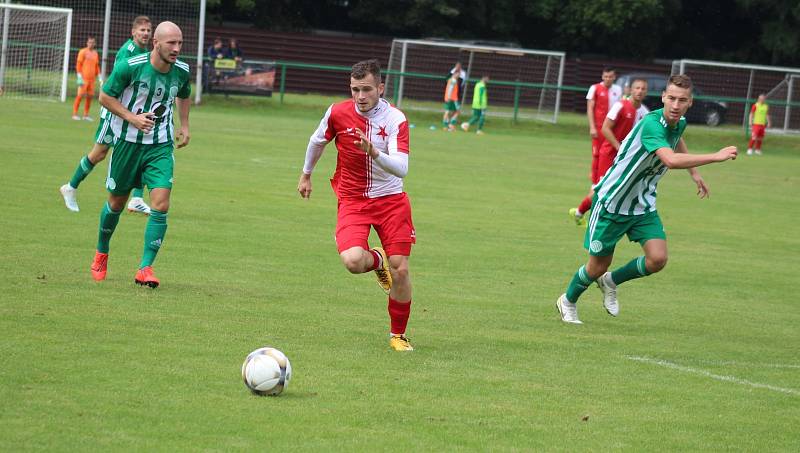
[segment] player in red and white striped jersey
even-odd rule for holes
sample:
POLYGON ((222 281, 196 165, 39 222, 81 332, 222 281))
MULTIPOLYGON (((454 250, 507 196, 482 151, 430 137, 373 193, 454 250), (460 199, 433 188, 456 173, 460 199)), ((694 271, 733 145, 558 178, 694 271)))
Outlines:
POLYGON ((410 311, 412 292, 408 262, 415 235, 409 199, 403 189, 403 179, 408 171, 409 139, 408 123, 404 114, 381 97, 384 91, 379 64, 375 59, 355 63, 352 69, 350 83, 352 99, 331 105, 309 141, 303 171, 298 182, 298 191, 303 198, 309 198, 312 190, 311 174, 329 141, 334 141, 338 152, 336 168, 331 183, 338 200, 337 224, 335 238, 342 262, 351 273, 357 274, 375 271, 380 285, 389 295, 388 308, 391 324, 390 345, 395 351, 413 351, 405 332, 410 311), (367 242, 371 227, 375 229, 383 247, 370 248, 367 242))

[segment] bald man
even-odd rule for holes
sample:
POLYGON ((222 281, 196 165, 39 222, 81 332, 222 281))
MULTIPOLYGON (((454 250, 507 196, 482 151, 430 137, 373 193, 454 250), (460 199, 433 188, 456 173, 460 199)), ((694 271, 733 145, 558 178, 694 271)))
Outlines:
POLYGON ((143 255, 135 279, 136 284, 156 288, 160 283, 153 273, 152 265, 163 242, 167 226, 167 215, 173 181, 174 151, 175 143, 179 149, 189 143, 190 70, 187 64, 177 59, 183 42, 181 29, 172 22, 163 22, 157 26, 152 38, 153 49, 150 53, 138 55, 116 64, 100 94, 100 103, 114 115, 110 125, 117 140, 109 166, 106 186, 110 196, 101 211, 97 249, 90 273, 97 282, 106 278, 110 240, 131 190, 142 183, 150 189, 151 211, 145 231, 143 255), (180 128, 176 135, 173 124, 173 107, 177 103, 180 119, 180 128))

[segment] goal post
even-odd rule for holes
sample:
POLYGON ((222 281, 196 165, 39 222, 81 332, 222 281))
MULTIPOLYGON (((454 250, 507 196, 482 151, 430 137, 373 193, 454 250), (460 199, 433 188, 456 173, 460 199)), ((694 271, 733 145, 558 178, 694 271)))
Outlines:
POLYGON ((766 94, 771 121, 771 131, 800 132, 800 68, 758 65, 700 60, 682 59, 673 61, 672 73, 688 74, 700 91, 701 97, 717 99, 728 103, 727 119, 732 123, 741 124, 743 129, 748 130, 750 108, 759 94, 766 94))
MULTIPOLYGON (((69 8, 73 11, 70 44, 69 69, 73 70, 78 49, 84 47, 87 37, 95 37, 100 58, 101 70, 100 80, 104 80, 112 70, 116 52, 131 36, 132 21, 138 16, 147 16, 151 21, 153 29, 162 21, 172 21, 181 28, 183 35, 183 43, 180 58, 189 64, 193 76, 199 75, 198 61, 202 69, 203 41, 206 0, 172 0, 166 1, 144 0, 23 0, 26 4, 46 7, 69 8)), ((194 94, 199 96, 199 89, 197 85, 192 87, 194 94)), ((74 92, 73 78, 67 87, 74 92)), ((149 43, 148 50, 153 48, 149 43)))
POLYGON ((445 80, 456 62, 460 62, 466 74, 466 82, 463 91, 460 95, 463 105, 468 107, 471 101, 474 82, 484 76, 489 76, 489 115, 535 118, 553 123, 557 122, 560 107, 565 58, 565 52, 479 45, 465 42, 395 39, 392 44, 387 70, 385 96, 406 109, 417 109, 438 110, 443 98, 445 80))
POLYGON ((66 102, 72 18, 72 9, 7 3, 0 3, 0 22, 2 22, 2 42, 0 42, 0 92, 5 97, 34 97, 57 98, 62 102, 66 102))

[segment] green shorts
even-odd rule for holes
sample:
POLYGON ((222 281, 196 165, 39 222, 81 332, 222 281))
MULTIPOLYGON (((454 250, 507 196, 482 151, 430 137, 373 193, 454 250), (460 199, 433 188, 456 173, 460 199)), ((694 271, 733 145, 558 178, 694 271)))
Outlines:
POLYGON ((108 146, 112 146, 114 142, 114 137, 113 132, 111 128, 111 121, 104 118, 100 118, 99 124, 96 132, 95 139, 95 143, 108 146))
POLYGON ((150 189, 161 188, 171 189, 173 183, 174 155, 173 143, 161 144, 138 144, 120 140, 115 145, 109 161, 108 176, 106 182, 106 187, 109 192, 115 195, 124 195, 129 193, 131 189, 145 185, 150 189))
POLYGON ((667 239, 663 225, 656 211, 649 212, 642 215, 621 215, 608 212, 604 206, 598 204, 595 200, 585 236, 584 246, 592 256, 607 256, 613 254, 617 242, 626 234, 631 242, 638 242, 642 245, 650 239, 667 239))
POLYGON ((459 102, 455 101, 446 101, 444 104, 444 110, 449 111, 456 111, 460 110, 460 107, 459 102))

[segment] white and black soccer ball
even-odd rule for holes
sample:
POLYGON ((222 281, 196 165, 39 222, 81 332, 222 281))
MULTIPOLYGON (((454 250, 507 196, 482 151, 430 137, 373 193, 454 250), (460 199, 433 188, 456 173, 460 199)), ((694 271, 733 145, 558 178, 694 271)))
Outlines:
POLYGON ((289 360, 282 352, 277 349, 269 347, 264 347, 256 350, 247 355, 242 367, 242 377, 246 386, 254 393, 258 395, 264 395, 277 396, 287 387, 291 378, 292 370, 289 360))

